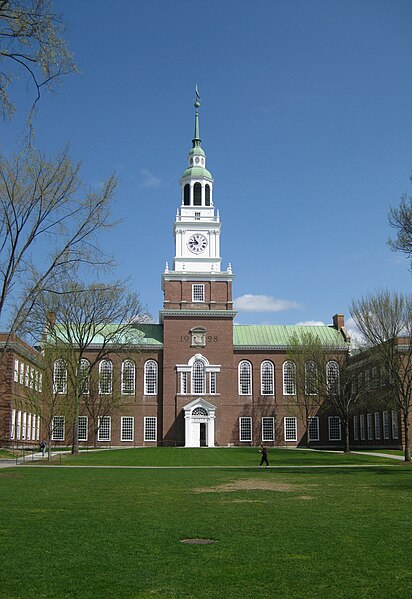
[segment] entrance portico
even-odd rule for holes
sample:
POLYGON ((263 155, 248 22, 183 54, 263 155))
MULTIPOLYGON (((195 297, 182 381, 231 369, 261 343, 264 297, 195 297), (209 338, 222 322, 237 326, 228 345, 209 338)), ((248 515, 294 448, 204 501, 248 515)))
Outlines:
POLYGON ((185 414, 185 447, 215 447, 215 418, 216 406, 202 398, 198 398, 183 407, 185 414))

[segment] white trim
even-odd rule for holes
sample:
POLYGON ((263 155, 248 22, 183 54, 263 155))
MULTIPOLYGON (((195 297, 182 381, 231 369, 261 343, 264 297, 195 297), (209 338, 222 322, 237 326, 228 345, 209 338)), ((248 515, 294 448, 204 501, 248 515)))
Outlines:
POLYGON ((80 415, 78 418, 78 441, 84 441, 84 442, 88 441, 88 416, 84 415, 80 415), (82 438, 80 432, 81 430, 85 430, 85 436, 84 434, 82 438), (81 428, 80 422, 85 422, 85 427, 84 424, 81 428))
POLYGON ((274 417, 262 417, 262 421, 261 436, 262 442, 270 442, 275 441, 275 430, 274 417), (270 434, 268 435, 267 436, 267 431, 269 427, 270 434), (270 426, 268 427, 264 427, 266 423, 270 426))
POLYGON ((329 416, 328 419, 328 437, 329 441, 341 441, 341 421, 339 416, 329 416), (332 422, 335 423, 337 422, 337 427, 334 426, 336 425, 332 425, 332 422), (334 436, 337 431, 338 435, 334 436), (333 435, 332 437, 332 433, 334 433, 333 435))
POLYGON ((308 419, 308 428, 307 432, 308 438, 308 442, 320 441, 318 440, 320 439, 319 432, 319 417, 317 416, 310 417, 308 419), (311 424, 312 424, 315 423, 315 427, 314 425, 315 431, 315 436, 312 436, 311 424))
POLYGON ((295 417, 285 416, 283 420, 284 426, 284 442, 289 442, 287 441, 296 442, 297 440, 297 418, 295 417))
POLYGON ((252 417, 239 417, 239 442, 252 442, 252 417))
POLYGON ((144 442, 157 442, 157 416, 144 416, 144 442))
POLYGON ((121 416, 121 442, 134 442, 134 416, 121 416))
POLYGON ((98 418, 98 441, 102 441, 104 442, 111 441, 111 417, 109 416, 102 416, 98 418), (104 437, 103 433, 106 433, 104 437), (109 424, 107 425, 107 427, 105 423, 109 424))

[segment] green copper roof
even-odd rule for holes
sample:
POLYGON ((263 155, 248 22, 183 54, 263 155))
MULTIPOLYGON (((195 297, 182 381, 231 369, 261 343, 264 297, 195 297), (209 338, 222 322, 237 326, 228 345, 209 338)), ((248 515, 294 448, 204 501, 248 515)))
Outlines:
POLYGON ((214 180, 211 174, 206 168, 197 166, 193 166, 185 169, 183 173, 182 178, 189 177, 205 177, 211 179, 209 180, 214 180))
POLYGON ((285 325, 234 325, 234 346, 243 347, 287 347, 290 343, 291 336, 308 333, 317 336, 324 346, 338 348, 347 349, 349 344, 345 342, 343 334, 332 327, 326 326, 285 325))

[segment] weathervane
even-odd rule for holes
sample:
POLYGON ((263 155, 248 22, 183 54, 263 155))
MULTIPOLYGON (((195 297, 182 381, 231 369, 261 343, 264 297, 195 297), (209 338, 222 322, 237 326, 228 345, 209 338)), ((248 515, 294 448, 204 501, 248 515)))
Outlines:
POLYGON ((200 104, 200 96, 198 90, 198 86, 196 83, 195 94, 195 101, 194 106, 196 109, 199 108, 200 104))

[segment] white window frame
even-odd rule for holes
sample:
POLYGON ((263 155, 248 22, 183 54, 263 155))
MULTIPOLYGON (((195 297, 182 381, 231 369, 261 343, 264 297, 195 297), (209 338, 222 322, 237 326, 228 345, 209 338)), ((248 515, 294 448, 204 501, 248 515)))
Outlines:
POLYGON ((203 303, 205 302, 205 285, 203 284, 196 283, 192 285, 192 302, 194 303, 198 302, 203 303))
POLYGON ((54 416, 52 420, 52 441, 64 441, 65 439, 65 417, 63 416, 54 416))
POLYGON ((383 411, 383 438, 386 440, 390 438, 390 433, 389 416, 389 412, 387 411, 383 411))
POLYGON ((369 440, 373 440, 373 420, 372 413, 367 413, 367 439, 369 440))
POLYGON ((359 417, 360 435, 360 440, 364 441, 366 438, 365 419, 365 415, 363 414, 362 413, 359 417))
POLYGON ((180 393, 186 395, 188 392, 188 372, 186 371, 181 371, 180 374, 180 393))
POLYGON ((328 419, 328 437, 329 441, 341 441, 341 420, 339 416, 329 416, 328 419))
POLYGON ((296 366, 294 362, 290 360, 283 362, 282 371, 283 395, 286 396, 296 396, 296 366))
POLYGON ((311 396, 316 396, 318 393, 318 372, 316 363, 312 360, 310 360, 305 363, 304 369, 305 371, 305 394, 311 396))
POLYGON ((158 391, 158 363, 154 360, 150 359, 145 362, 144 369, 144 395, 157 395, 158 391), (149 367, 152 368, 153 366, 153 371, 149 371, 149 367), (150 373, 150 377, 148 376, 150 373))
POLYGON ((150 416, 146 416, 144 419, 144 442, 157 442, 157 417, 150 416))
POLYGON ((252 364, 247 360, 243 360, 239 362, 238 369, 238 394, 241 395, 252 396, 252 364))
POLYGON ((112 361, 107 359, 102 359, 99 364, 99 394, 104 395, 109 395, 112 393, 113 383, 113 365, 112 361))
POLYGON ((252 442, 252 417, 239 417, 239 442, 252 442))
POLYGON ((79 365, 79 373, 81 385, 81 393, 84 395, 90 395, 90 361, 86 358, 81 358, 79 365))
POLYGON ((319 441, 320 437, 319 430, 319 417, 317 416, 309 416, 308 421, 308 428, 307 432, 308 438, 308 442, 310 442, 319 441))
POLYGON ((261 376, 261 396, 273 396, 275 392, 274 377, 274 365, 272 361, 268 360, 264 360, 261 364, 260 372, 261 376))
POLYGON ((121 442, 134 442, 134 416, 121 416, 121 442))
POLYGON ((103 442, 111 442, 111 416, 102 416, 98 418, 98 441, 103 442))
POLYGON ((33 414, 32 417, 32 435, 31 433, 32 440, 35 440, 36 438, 36 431, 37 415, 33 414))
POLYGON ((56 394, 63 395, 67 394, 67 366, 65 362, 62 358, 59 358, 54 361, 53 370, 53 392, 56 394))
POLYGON ((375 435, 375 439, 377 440, 381 440, 381 417, 380 412, 375 412, 374 415, 374 421, 375 435))
POLYGON ((135 395, 136 368, 133 360, 127 359, 122 362, 121 394, 125 395, 135 395))
POLYGON ((84 415, 80 415, 78 418, 78 441, 87 442, 88 440, 88 416, 84 415))
POLYGON ((21 436, 22 440, 26 440, 26 433, 27 417, 27 413, 24 411, 22 414, 22 415, 21 436))
POLYGON ((14 361, 14 382, 18 382, 19 380, 19 361, 20 360, 16 359, 14 361))
POLYGON ((273 442, 275 439, 275 432, 274 417, 262 417, 262 442, 273 442))
POLYGON ((293 442, 297 442, 297 417, 284 416, 284 441, 287 442, 289 441, 293 442))
POLYGON ((16 432, 16 411, 17 410, 13 409, 11 411, 11 418, 10 435, 10 439, 13 440, 14 440, 16 432))
POLYGON ((359 417, 358 415, 354 415, 353 418, 353 437, 354 441, 359 441, 359 417))
POLYGON ((326 376, 328 393, 336 395, 339 394, 340 386, 340 371, 338 362, 335 360, 330 360, 326 366, 326 376))
POLYGON ((36 432, 36 440, 39 441, 40 439, 40 426, 41 420, 40 415, 37 415, 36 432))
POLYGON ((16 440, 20 440, 21 436, 21 420, 22 414, 21 410, 18 410, 17 412, 16 425, 16 440))
POLYGON ((195 359, 192 366, 191 381, 191 393, 197 395, 201 395, 206 393, 206 365, 202 359, 195 359))
POLYGON ((398 440, 399 436, 399 426, 398 413, 395 409, 391 411, 392 431, 392 439, 398 440))
POLYGON ((31 440, 31 423, 32 415, 33 414, 29 413, 27 415, 27 423, 26 434, 26 438, 27 440, 31 440))
POLYGON ((209 390, 211 395, 215 395, 217 392, 217 373, 214 371, 213 371, 209 373, 209 390))

